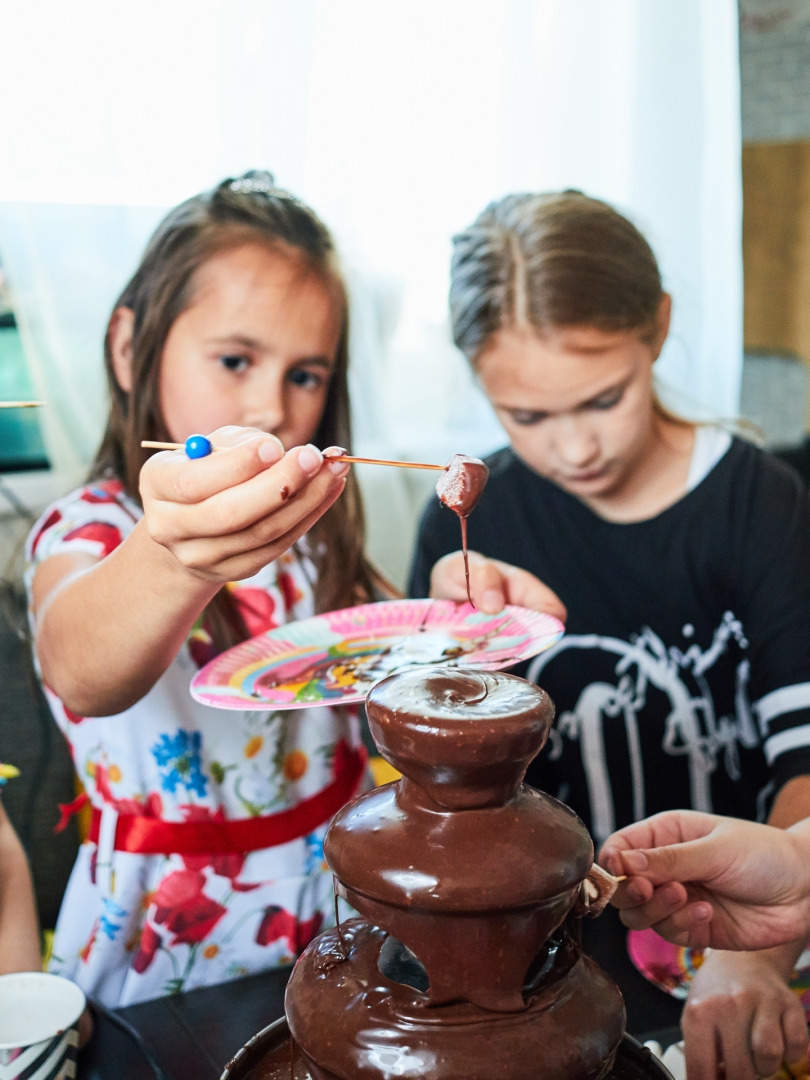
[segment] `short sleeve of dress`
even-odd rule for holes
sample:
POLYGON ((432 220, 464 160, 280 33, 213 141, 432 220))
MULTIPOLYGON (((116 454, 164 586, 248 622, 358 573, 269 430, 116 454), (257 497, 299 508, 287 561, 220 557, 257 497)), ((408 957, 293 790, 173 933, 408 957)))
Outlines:
POLYGON ((43 512, 28 536, 26 547, 26 574, 27 582, 38 564, 53 555, 76 551, 83 551, 100 558, 106 557, 129 534, 141 515, 140 507, 125 494, 119 481, 109 480, 81 488, 52 504, 43 512))

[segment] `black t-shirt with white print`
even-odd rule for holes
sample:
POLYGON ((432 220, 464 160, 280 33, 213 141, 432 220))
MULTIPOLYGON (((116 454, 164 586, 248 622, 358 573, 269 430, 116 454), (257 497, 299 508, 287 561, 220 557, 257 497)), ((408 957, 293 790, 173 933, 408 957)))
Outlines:
MULTIPOLYGON (((726 453, 691 491, 656 517, 636 523, 607 522, 574 497, 530 470, 508 447, 489 458, 490 479, 468 523, 470 548, 533 572, 559 595, 568 610, 566 633, 557 646, 513 670, 543 686, 557 706, 555 725, 546 747, 530 766, 526 780, 563 800, 581 816, 598 845, 613 830, 661 810, 686 807, 763 821, 777 790, 791 777, 810 772, 810 501, 799 480, 781 464, 748 443, 734 438, 726 453)), ((437 558, 460 547, 457 516, 432 500, 423 517, 409 586, 413 596, 427 596, 430 571, 437 558)))

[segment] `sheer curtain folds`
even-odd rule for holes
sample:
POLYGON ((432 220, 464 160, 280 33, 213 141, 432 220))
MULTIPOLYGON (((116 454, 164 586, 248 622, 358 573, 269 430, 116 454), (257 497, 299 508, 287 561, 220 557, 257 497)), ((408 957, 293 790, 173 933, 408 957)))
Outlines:
MULTIPOLYGON (((736 414, 742 358, 740 141, 737 12, 735 0, 577 0, 412 0, 408 5, 372 0, 178 0, 177 4, 30 0, 5 6, 0 52, 3 147, 0 156, 0 258, 7 271, 38 392, 48 399, 46 434, 51 455, 67 472, 80 470, 90 457, 102 425, 101 336, 109 308, 162 210, 225 175, 262 165, 314 206, 336 233, 345 258, 355 303, 352 383, 358 451, 442 460, 452 452, 485 453, 501 443, 503 435, 447 337, 446 299, 450 238, 490 200, 509 191, 576 187, 616 203, 649 234, 675 302, 673 333, 660 365, 661 378, 679 392, 675 404, 715 416, 736 414)), ((372 517, 372 537, 397 577, 411 537, 401 521, 424 492, 408 489, 409 477, 378 477, 369 470, 360 479, 387 508, 372 517)))

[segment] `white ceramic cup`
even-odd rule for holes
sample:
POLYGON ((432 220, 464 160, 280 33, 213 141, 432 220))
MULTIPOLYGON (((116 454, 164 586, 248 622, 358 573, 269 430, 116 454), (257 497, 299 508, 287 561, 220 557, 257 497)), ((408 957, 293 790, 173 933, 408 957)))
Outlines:
POLYGON ((77 985, 59 976, 37 972, 24 972, 0 975, 0 1080, 66 1080, 75 1076, 78 1041, 78 1021, 85 1007, 85 996, 77 985))

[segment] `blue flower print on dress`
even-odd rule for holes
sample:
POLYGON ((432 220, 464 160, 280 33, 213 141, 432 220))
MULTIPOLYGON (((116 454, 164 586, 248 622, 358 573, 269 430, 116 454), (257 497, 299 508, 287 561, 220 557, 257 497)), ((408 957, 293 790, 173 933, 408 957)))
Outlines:
POLYGON ((125 918, 127 911, 110 898, 102 898, 103 913, 99 921, 99 927, 109 940, 113 941, 121 928, 121 924, 113 920, 125 918))
POLYGON ((201 768, 201 753, 202 737, 200 732, 189 732, 179 728, 174 736, 163 734, 157 743, 150 748, 159 767, 161 775, 161 786, 165 792, 175 793, 179 786, 199 796, 206 795, 207 778, 201 768))
POLYGON ((305 874, 309 875, 327 868, 323 846, 323 837, 315 833, 309 833, 304 838, 304 842, 306 846, 306 858, 304 870, 305 874))

